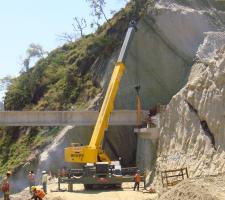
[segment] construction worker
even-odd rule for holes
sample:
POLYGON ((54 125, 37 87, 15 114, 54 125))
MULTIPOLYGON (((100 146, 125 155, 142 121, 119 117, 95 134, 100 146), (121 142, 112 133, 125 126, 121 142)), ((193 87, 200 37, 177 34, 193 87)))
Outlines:
POLYGON ((34 199, 35 200, 43 200, 43 199, 45 196, 46 195, 44 191, 40 189, 36 188, 36 186, 32 186, 31 189, 31 190, 33 194, 33 195, 30 200, 34 199))
POLYGON ((135 181, 133 190, 135 191, 135 190, 137 186, 137 191, 139 191, 139 187, 141 180, 140 170, 137 170, 137 172, 134 177, 134 181, 135 181))
POLYGON ((47 184, 48 176, 46 171, 42 171, 42 184, 44 192, 47 194, 47 184))
POLYGON ((7 177, 3 178, 1 188, 4 196, 4 200, 10 200, 9 196, 10 194, 10 182, 11 172, 9 171, 7 171, 6 176, 7 177))
POLYGON ((119 156, 118 159, 119 162, 122 167, 123 161, 123 160, 121 156, 119 156))
POLYGON ((64 166, 61 171, 61 177, 65 177, 66 175, 66 170, 64 166))
POLYGON ((35 186, 35 175, 33 171, 30 171, 28 175, 28 179, 30 191, 30 193, 32 193, 31 188, 33 186, 35 186))

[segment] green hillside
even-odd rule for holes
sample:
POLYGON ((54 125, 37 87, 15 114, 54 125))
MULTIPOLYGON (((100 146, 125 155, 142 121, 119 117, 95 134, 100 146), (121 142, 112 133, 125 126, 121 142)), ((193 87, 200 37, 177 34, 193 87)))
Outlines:
POLYGON ((5 106, 6 110, 28 110, 32 109, 41 110, 69 110, 73 104, 79 105, 93 98, 101 89, 98 83, 93 78, 89 71, 92 64, 98 60, 105 59, 111 56, 112 52, 121 45, 121 40, 124 36, 127 26, 132 15, 132 7, 131 4, 115 15, 111 21, 112 27, 106 23, 101 27, 97 31, 95 34, 91 34, 84 37, 75 42, 68 43, 50 53, 46 58, 39 60, 35 66, 28 71, 21 74, 18 78, 14 79, 6 94, 5 101, 5 106))
MULTIPOLYGON (((138 19, 143 12, 143 7, 139 10, 132 1, 127 6, 116 14, 110 21, 111 26, 107 23, 104 24, 93 34, 88 35, 75 42, 66 43, 61 47, 56 49, 49 53, 47 57, 39 60, 34 67, 30 68, 27 72, 23 72, 20 76, 14 79, 9 87, 5 97, 4 104, 6 110, 61 110, 80 109, 85 107, 87 102, 95 97, 102 89, 99 83, 90 71, 92 65, 100 60, 107 60, 112 54, 116 50, 120 47, 122 42, 130 20, 134 17, 138 19)), ((57 128, 37 128, 9 127, 5 128, 1 127, 0 132, 0 172, 10 169, 14 169, 23 164, 28 158, 33 159, 43 147, 51 141, 52 137, 56 135, 59 129, 57 128)), ((142 5, 146 1, 140 1, 142 5)))

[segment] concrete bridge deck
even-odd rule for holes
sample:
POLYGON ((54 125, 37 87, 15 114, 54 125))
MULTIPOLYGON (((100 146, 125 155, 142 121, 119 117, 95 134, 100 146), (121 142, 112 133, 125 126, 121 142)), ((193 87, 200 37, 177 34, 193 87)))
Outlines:
MULTIPOLYGON (((99 112, 95 111, 0 111, 0 126, 63 126, 67 125, 84 126, 90 126, 95 124, 98 116, 99 112)), ((137 112, 133 110, 117 110, 112 113, 109 122, 110 125, 137 125, 137 112)), ((144 115, 145 111, 141 111, 141 119, 144 119, 144 115)))

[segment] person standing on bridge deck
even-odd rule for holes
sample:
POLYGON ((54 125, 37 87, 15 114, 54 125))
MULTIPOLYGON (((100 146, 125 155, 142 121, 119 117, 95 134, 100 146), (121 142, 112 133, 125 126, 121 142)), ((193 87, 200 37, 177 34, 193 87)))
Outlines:
POLYGON ((139 187, 141 180, 140 170, 137 170, 137 172, 134 177, 134 181, 135 181, 133 190, 135 191, 135 190, 137 186, 137 191, 139 191, 139 187))

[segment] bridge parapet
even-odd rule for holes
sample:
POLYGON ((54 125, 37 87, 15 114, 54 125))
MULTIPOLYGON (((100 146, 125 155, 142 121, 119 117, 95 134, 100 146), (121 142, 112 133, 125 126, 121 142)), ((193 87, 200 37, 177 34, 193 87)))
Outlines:
MULTIPOLYGON (((95 124, 99 113, 98 111, 0 111, 0 126, 64 126, 68 125, 81 126, 91 126, 95 124)), ((111 115, 109 122, 109 125, 137 125, 137 112, 133 110, 115 110, 111 115)), ((144 115, 145 111, 141 111, 141 119, 145 119, 144 115)))

